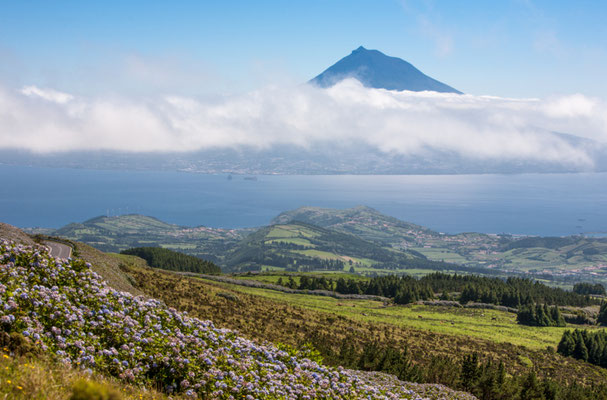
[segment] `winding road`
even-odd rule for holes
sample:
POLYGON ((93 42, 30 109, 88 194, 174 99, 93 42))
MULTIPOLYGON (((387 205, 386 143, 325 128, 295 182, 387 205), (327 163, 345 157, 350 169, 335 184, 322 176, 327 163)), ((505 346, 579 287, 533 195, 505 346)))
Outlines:
POLYGON ((45 241, 44 244, 50 248, 50 255, 55 258, 59 258, 66 259, 71 256, 72 248, 69 246, 61 243, 50 241, 45 241))

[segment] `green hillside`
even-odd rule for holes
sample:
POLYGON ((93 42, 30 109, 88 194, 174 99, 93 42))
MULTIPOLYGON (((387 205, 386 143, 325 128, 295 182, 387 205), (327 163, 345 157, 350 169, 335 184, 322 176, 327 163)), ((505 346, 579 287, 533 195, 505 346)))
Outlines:
POLYGON ((288 224, 280 224, 262 228, 245 238, 226 258, 226 264, 233 270, 276 269, 294 271, 326 270, 330 271, 387 269, 392 270, 411 268, 448 268, 449 266, 443 263, 429 261, 424 258, 408 253, 382 247, 378 244, 365 240, 353 235, 319 227, 307 223, 294 221, 288 224))
POLYGON ((591 280, 607 284, 607 238, 589 238, 577 236, 563 237, 519 237, 508 235, 492 235, 477 233, 444 234, 388 216, 368 207, 358 207, 342 210, 311 207, 303 207, 298 209, 285 212, 274 219, 273 223, 287 223, 291 221, 301 221, 341 232, 355 235, 369 241, 379 243, 383 246, 416 253, 431 260, 448 262, 466 266, 470 268, 488 268, 501 274, 522 273, 557 282, 562 282, 569 286, 579 280, 591 280))
POLYGON ((86 243, 102 251, 111 252, 119 252, 128 248, 152 246, 162 247, 183 252, 195 256, 216 262, 220 261, 224 253, 245 236, 246 231, 200 227, 183 227, 163 222, 153 217, 132 214, 112 217, 100 216, 81 223, 73 223, 52 232, 53 236, 58 236, 86 243))
MULTIPOLYGON (((211 261, 227 270, 277 269, 282 270, 351 270, 365 274, 403 272, 420 276, 439 269, 465 273, 477 273, 496 276, 523 275, 555 285, 571 288, 575 282, 588 281, 607 284, 607 239, 575 236, 559 238, 526 237, 477 233, 444 234, 388 216, 368 207, 358 207, 342 210, 311 207, 304 207, 282 213, 273 220, 271 226, 254 229, 222 229, 202 227, 189 228, 165 223, 154 218, 138 215, 128 215, 116 217, 99 217, 77 224, 70 224, 49 234, 83 242, 104 251, 118 252, 128 248, 153 246, 166 248, 211 261), (295 229, 285 228, 290 225, 300 225, 295 229), (427 263, 422 260, 436 261, 440 264, 427 263)), ((31 229, 32 233, 42 231, 31 229)))
POLYGON ((438 238, 439 233, 415 224, 408 223, 385 215, 369 207, 360 206, 354 208, 339 210, 314 207, 304 207, 282 213, 272 220, 272 224, 285 224, 294 221, 299 221, 357 236, 366 240, 380 243, 384 246, 399 248, 415 242, 418 235, 425 235, 438 238))
POLYGON ((149 266, 166 270, 207 274, 217 274, 221 272, 220 268, 211 262, 167 249, 158 247, 139 247, 121 251, 121 254, 136 256, 145 260, 149 266))

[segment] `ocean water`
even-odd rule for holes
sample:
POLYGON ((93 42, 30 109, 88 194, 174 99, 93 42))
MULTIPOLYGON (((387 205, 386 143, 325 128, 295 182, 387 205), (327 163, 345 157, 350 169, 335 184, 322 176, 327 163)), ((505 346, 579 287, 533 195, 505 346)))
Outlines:
POLYGON ((573 174, 461 175, 369 176, 256 176, 256 180, 236 175, 229 181, 227 175, 209 175, 180 172, 116 171, 28 167, 0 165, 0 221, 21 227, 60 227, 71 222, 80 222, 96 216, 138 213, 153 216, 167 222, 188 226, 206 226, 231 228, 267 225, 280 212, 303 206, 342 208, 364 205, 372 207, 386 214, 448 233, 469 232, 504 233, 538 235, 607 234, 607 173, 573 174))

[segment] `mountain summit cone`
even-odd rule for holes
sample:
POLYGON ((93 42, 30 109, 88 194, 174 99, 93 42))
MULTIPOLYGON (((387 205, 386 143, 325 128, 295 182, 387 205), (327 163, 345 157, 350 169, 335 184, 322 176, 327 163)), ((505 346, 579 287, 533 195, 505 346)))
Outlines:
POLYGON ((361 46, 349 55, 343 58, 310 81, 311 83, 324 88, 332 86, 342 80, 348 78, 354 78, 360 81, 365 87, 380 88, 391 90, 428 91, 463 94, 461 92, 424 74, 408 62, 396 57, 390 57, 377 50, 369 50, 361 46))

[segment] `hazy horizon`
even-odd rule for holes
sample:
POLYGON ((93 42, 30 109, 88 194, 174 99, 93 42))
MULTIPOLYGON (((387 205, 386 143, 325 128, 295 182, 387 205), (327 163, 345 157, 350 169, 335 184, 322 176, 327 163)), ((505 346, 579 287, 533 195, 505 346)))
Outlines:
POLYGON ((564 133, 607 144, 607 106, 603 73, 607 66, 606 28, 596 19, 604 5, 566 5, 549 2, 514 1, 488 5, 404 1, 367 4, 363 2, 290 4, 264 3, 254 6, 242 1, 231 5, 205 5, 188 1, 177 7, 155 3, 51 5, 43 2, 2 5, 0 29, 0 150, 23 150, 39 154, 102 150, 138 153, 189 153, 201 150, 254 148, 262 150, 285 144, 306 150, 317 145, 363 144, 369 151, 424 158, 430 151, 450 153, 473 161, 552 162, 579 170, 593 170, 596 161, 588 148, 551 133, 564 133), (360 45, 406 60, 428 75, 463 91, 463 95, 384 90, 365 87, 352 78, 326 90, 303 84, 360 45))

